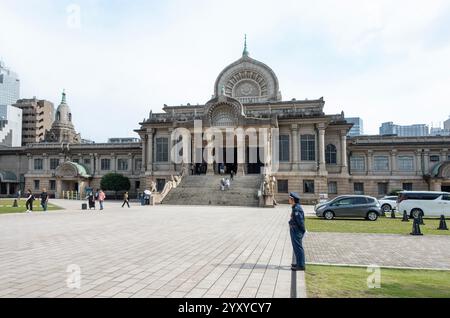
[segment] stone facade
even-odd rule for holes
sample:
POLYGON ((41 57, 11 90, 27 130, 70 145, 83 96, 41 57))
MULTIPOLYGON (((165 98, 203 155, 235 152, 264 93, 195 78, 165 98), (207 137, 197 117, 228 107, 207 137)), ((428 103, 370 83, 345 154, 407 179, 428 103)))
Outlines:
POLYGON ((38 144, 31 144, 26 147, 4 149, 0 151, 0 162, 2 170, 12 172, 16 177, 16 181, 9 192, 3 191, 2 196, 14 195, 20 186, 22 190, 29 189, 38 194, 44 188, 48 189, 49 194, 55 197, 61 197, 63 191, 75 191, 85 194, 87 188, 99 189, 102 176, 108 173, 120 173, 129 178, 131 183, 130 193, 134 195, 142 190, 141 169, 142 164, 141 157, 141 143, 123 144, 63 144, 42 143, 38 144))

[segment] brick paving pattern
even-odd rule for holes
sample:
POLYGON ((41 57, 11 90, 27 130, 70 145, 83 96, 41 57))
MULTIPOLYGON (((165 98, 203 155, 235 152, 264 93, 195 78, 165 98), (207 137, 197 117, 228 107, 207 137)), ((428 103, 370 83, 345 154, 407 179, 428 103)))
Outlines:
MULTIPOLYGON (((121 209, 119 203, 107 203, 105 212, 79 211, 79 202, 56 202, 65 206, 67 211, 33 214, 0 215, 0 297, 115 297, 124 298, 133 297, 218 298, 291 298, 291 270, 292 252, 287 223, 289 216, 288 206, 272 209, 214 207, 174 207, 162 206, 149 208, 134 206, 130 209, 121 209), (80 266, 81 272, 81 289, 68 289, 67 280, 70 275, 67 268, 72 265, 80 266)), ((450 237, 425 236, 420 238, 396 235, 341 234, 328 233, 310 233, 305 242, 308 262, 438 268, 450 268, 450 237)), ((297 291, 298 297, 305 297, 304 275, 298 273, 297 291)))

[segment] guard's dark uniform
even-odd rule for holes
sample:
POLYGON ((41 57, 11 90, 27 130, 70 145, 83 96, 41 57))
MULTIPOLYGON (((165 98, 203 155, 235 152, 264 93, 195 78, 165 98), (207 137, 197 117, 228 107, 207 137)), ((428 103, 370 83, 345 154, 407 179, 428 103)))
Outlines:
POLYGON ((305 224, 305 219, 304 212, 300 204, 300 197, 295 193, 291 193, 290 197, 294 199, 296 203, 292 208, 291 220, 289 221, 290 229, 290 233, 293 247, 296 258, 297 264, 296 262, 297 268, 305 268, 305 256, 303 247, 302 242, 304 235, 306 231, 305 224))

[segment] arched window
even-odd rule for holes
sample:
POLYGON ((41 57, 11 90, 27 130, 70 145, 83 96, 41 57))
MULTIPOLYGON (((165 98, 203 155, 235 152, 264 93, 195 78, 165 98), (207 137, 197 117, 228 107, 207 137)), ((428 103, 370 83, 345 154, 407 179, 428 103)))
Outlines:
POLYGON ((62 120, 61 119, 61 115, 60 112, 57 112, 56 119, 58 121, 62 120))
POLYGON ((72 122, 72 115, 70 112, 68 116, 69 118, 69 122, 72 122))
POLYGON ((337 163, 337 149, 335 145, 329 144, 326 148, 326 164, 332 165, 336 165, 337 163))

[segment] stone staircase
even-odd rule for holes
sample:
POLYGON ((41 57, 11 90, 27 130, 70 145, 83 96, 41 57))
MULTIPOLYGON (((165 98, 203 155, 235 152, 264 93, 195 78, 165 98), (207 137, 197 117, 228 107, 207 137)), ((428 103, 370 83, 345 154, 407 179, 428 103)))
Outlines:
POLYGON ((171 191, 162 202, 163 205, 197 205, 202 206, 209 205, 220 206, 218 205, 231 206, 259 206, 259 200, 257 195, 263 181, 261 175, 238 176, 232 181, 230 190, 221 191, 220 186, 220 180, 224 177, 220 176, 209 176, 203 175, 201 176, 189 176, 185 177, 178 187, 171 191))

